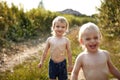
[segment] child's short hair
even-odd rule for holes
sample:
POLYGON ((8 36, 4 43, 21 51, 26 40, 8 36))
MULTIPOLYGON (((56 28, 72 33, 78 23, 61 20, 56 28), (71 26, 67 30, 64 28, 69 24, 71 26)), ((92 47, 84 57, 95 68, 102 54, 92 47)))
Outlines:
POLYGON ((68 32, 69 26, 69 24, 66 18, 62 16, 57 16, 52 22, 52 27, 51 28, 53 36, 54 34, 54 30, 53 29, 56 23, 56 22, 60 21, 62 23, 66 23, 66 32, 68 32))
POLYGON ((85 24, 80 27, 79 34, 79 42, 81 40, 85 31, 86 30, 90 30, 88 31, 93 30, 97 32, 98 32, 98 33, 101 39, 102 37, 102 36, 98 26, 95 24, 91 22, 89 22, 85 24))

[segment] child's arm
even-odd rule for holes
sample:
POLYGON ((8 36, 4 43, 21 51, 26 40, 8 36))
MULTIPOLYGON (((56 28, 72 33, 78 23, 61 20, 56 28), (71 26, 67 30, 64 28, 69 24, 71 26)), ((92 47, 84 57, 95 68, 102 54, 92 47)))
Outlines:
POLYGON ((117 78, 120 80, 120 73, 118 69, 110 62, 108 62, 109 65, 109 69, 112 74, 117 78))
POLYGON ((78 80, 78 75, 82 65, 82 58, 81 54, 79 54, 75 61, 75 62, 71 75, 71 79, 69 80, 78 80))
POLYGON ((40 60, 40 63, 38 65, 39 68, 41 68, 46 57, 50 46, 49 41, 48 39, 46 42, 46 44, 45 49, 40 60))
POLYGON ((71 72, 73 67, 72 64, 72 55, 70 45, 69 39, 67 42, 66 50, 67 49, 68 61, 68 72, 71 72))
POLYGON ((108 52, 107 51, 108 62, 108 66, 110 71, 114 76, 120 80, 120 73, 118 69, 113 65, 108 52))

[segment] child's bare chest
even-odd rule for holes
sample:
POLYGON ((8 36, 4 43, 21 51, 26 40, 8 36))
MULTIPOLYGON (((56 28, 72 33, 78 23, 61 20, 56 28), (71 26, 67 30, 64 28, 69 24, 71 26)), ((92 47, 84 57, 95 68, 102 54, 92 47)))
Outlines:
POLYGON ((50 47, 54 47, 58 48, 61 47, 61 48, 65 46, 66 45, 66 41, 63 39, 55 39, 50 42, 50 47))
POLYGON ((92 56, 94 55, 90 56, 92 55, 88 55, 84 57, 83 64, 85 67, 91 68, 95 68, 98 67, 96 68, 100 67, 105 66, 107 62, 107 60, 105 56, 103 55, 98 55, 92 56))
POLYGON ((54 39, 50 41, 50 46, 51 52, 64 52, 66 48, 66 40, 64 39, 54 39))

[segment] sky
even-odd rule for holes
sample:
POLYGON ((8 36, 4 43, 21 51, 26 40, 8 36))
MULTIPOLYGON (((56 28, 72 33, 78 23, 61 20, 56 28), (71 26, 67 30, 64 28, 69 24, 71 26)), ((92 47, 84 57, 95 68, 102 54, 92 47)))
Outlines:
MULTIPOLYGON (((43 0, 44 7, 46 10, 55 11, 61 11, 67 9, 72 9, 78 11, 83 14, 90 15, 97 13, 99 12, 96 10, 96 7, 100 7, 101 3, 100 0, 43 0)), ((25 11, 28 11, 33 8, 37 8, 39 3, 41 0, 4 0, 2 1, 6 1, 9 6, 12 2, 13 3, 17 6, 20 6, 21 3, 22 5, 23 6, 25 11)))

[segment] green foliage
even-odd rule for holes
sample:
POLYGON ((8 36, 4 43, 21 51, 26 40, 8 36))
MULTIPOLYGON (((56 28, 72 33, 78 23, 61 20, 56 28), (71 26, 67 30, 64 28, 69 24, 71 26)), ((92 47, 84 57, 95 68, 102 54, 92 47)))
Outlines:
POLYGON ((15 42, 19 42, 39 36, 41 37, 47 34, 47 35, 51 33, 51 29, 52 21, 56 16, 63 16, 67 18, 70 24, 70 27, 79 26, 84 23, 91 21, 94 22, 94 18, 93 18, 86 16, 77 16, 61 14, 57 12, 51 12, 46 10, 42 8, 36 8, 36 9, 34 8, 29 11, 26 12, 25 13, 23 8, 18 9, 18 7, 13 4, 9 8, 8 5, 5 3, 7 2, 0 2, 0 29, 1 27, 0 32, 0 42, 1 40, 0 44, 3 46, 6 46, 3 44, 8 44, 7 42, 11 41, 15 42))
MULTIPOLYGON (((47 11, 41 8, 33 9, 27 12, 23 12, 25 11, 21 8, 22 9, 18 9, 17 5, 16 7, 13 3, 11 7, 8 7, 6 3, 7 2, 1 2, 0 0, 0 44, 1 46, 0 47, 5 46, 7 45, 7 41, 21 41, 25 39, 33 38, 34 36, 38 36, 42 37, 47 34, 50 34, 51 29, 50 29, 52 21, 56 16, 60 16, 61 15, 67 18, 70 24, 70 28, 74 29, 71 33, 71 29, 69 35, 67 35, 71 42, 71 46, 73 57, 73 62, 74 62, 77 56, 82 50, 79 44, 78 39, 78 33, 79 27, 75 28, 75 29, 72 27, 79 26, 80 26, 85 23, 90 21, 98 24, 104 35, 104 39, 101 45, 101 48, 105 49, 109 51, 110 51, 113 63, 120 69, 120 64, 119 66, 120 58, 120 44, 119 39, 120 35, 120 7, 119 9, 120 4, 120 0, 115 0, 117 1, 111 0, 104 0, 106 1, 102 2, 101 8, 99 8, 100 14, 99 13, 96 20, 94 17, 83 16, 79 16, 67 15, 59 14, 61 13, 47 11), (113 40, 110 39, 113 38, 113 40)), ((15 67, 14 71, 8 71, 4 73, 0 73, 0 79, 3 80, 48 80, 48 61, 47 59, 43 67, 40 69, 37 68, 38 61, 35 59, 33 60, 34 59, 30 60, 26 60, 28 61, 15 67)))
POLYGON ((39 33, 41 31, 42 32, 46 31, 50 32, 51 30, 50 29, 53 18, 55 18, 57 16, 56 13, 53 13, 49 11, 43 10, 45 9, 38 8, 37 9, 33 9, 27 13, 29 17, 29 18, 32 22, 33 26, 37 28, 35 29, 38 29, 39 33), (34 16, 33 17, 33 15, 34 15, 34 16))
POLYGON ((72 56, 73 62, 74 62, 79 53, 82 51, 81 47, 78 40, 78 35, 79 27, 73 27, 75 28, 71 28, 71 29, 67 36, 70 40, 71 46, 72 54, 73 58, 72 56), (72 31, 71 32, 71 30, 72 30, 72 31))
POLYGON ((104 32, 103 32, 106 37, 111 38, 120 37, 120 7, 119 9, 120 5, 120 0, 104 0, 101 5, 102 6, 98 9, 100 12, 100 14, 98 16, 98 21, 100 22, 98 22, 100 26, 104 32))
POLYGON ((8 28, 8 22, 9 24, 8 18, 10 17, 7 16, 8 12, 8 7, 6 3, 4 2, 1 3, 0 1, 0 44, 1 46, 0 47, 4 47, 5 45, 3 44, 6 44, 5 36, 7 32, 8 28))
POLYGON ((27 59, 25 62, 16 66, 15 66, 13 70, 9 70, 5 72, 1 73, 3 74, 0 73, 0 80, 49 80, 48 77, 48 59, 47 59, 42 67, 43 68, 38 68, 38 65, 39 61, 36 57, 32 57, 32 58, 27 59))
POLYGON ((85 23, 90 22, 96 22, 95 18, 87 16, 81 17, 83 16, 76 16, 78 17, 71 15, 62 15, 66 17, 70 25, 70 27, 79 26, 80 26, 85 23))
MULTIPOLYGON (((49 57, 49 54, 46 58, 46 59, 42 67, 42 68, 39 69, 37 65, 38 65, 39 61, 40 60, 36 57, 33 57, 29 59, 25 60, 25 62, 24 63, 17 66, 11 71, 8 71, 4 73, 0 73, 0 76, 1 80, 49 80, 48 77, 48 63, 50 55, 49 57)), ((101 48, 109 51, 110 53, 113 64, 120 70, 120 57, 119 53, 118 55, 116 54, 120 52, 119 48, 120 50, 120 45, 119 40, 116 40, 110 41, 106 39, 103 39, 102 43, 101 41, 101 46, 100 46, 101 48)), ((79 27, 75 27, 74 29, 73 27, 71 31, 70 29, 70 32, 65 36, 68 37, 70 39, 71 43, 72 55, 73 63, 74 63, 76 58, 78 55, 82 50, 78 41, 78 35, 79 27)), ((41 53, 38 55, 42 55, 42 51, 38 52, 41 53)), ((110 74, 110 78, 113 78, 112 74, 111 76, 110 74)))

